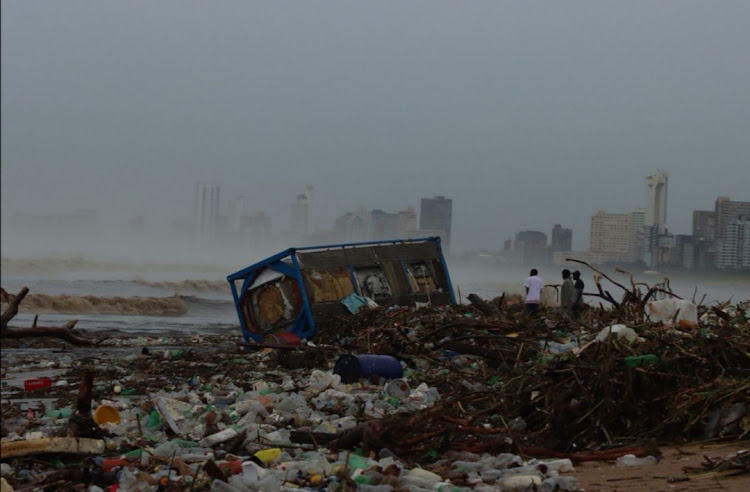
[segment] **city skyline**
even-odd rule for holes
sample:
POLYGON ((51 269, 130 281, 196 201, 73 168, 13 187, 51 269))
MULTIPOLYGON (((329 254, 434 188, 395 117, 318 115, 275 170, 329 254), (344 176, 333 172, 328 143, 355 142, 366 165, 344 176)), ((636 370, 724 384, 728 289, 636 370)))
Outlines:
POLYGON ((669 171, 669 228, 676 233, 690 232, 691 211, 711 209, 716 195, 746 199, 749 147, 747 135, 749 57, 748 2, 723 2, 721 8, 702 2, 653 3, 646 9, 627 3, 552 3, 543 9, 528 3, 473 2, 470 8, 444 2, 421 4, 335 4, 325 0, 311 4, 237 2, 214 8, 188 8, 171 0, 150 4, 147 17, 139 4, 83 1, 70 3, 1 2, 2 13, 2 193, 0 199, 3 216, 94 209, 107 222, 121 223, 137 215, 160 221, 192 219, 194 182, 218 182, 224 197, 246 196, 251 211, 263 210, 278 223, 289 215, 289 199, 310 183, 315 187, 314 222, 330 224, 341 210, 418 207, 417 198, 441 195, 454 199, 451 247, 457 252, 499 243, 521 230, 548 230, 556 222, 574 230, 573 248, 587 246, 591 215, 598 210, 626 213, 643 202, 642 180, 659 168, 669 171))

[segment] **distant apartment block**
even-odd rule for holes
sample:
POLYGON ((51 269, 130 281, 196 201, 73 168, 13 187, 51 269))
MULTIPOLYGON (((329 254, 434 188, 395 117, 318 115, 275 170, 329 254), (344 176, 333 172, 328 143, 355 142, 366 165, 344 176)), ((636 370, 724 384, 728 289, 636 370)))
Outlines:
POLYGON ((452 200, 448 199, 443 196, 436 196, 433 198, 425 198, 421 199, 419 226, 419 230, 428 230, 435 231, 440 230, 445 231, 445 238, 442 243, 442 248, 448 254, 450 250, 451 232, 452 210, 452 200))
POLYGON ((604 262, 632 262, 638 259, 638 247, 640 240, 640 221, 642 216, 637 212, 620 214, 607 213, 600 211, 591 216, 590 251, 608 259, 604 262))
POLYGON ((388 213, 379 209, 371 210, 372 232, 372 239, 377 240, 394 239, 399 237, 398 226, 398 214, 394 213, 388 213))
POLYGON ((727 224, 719 247, 717 259, 717 267, 722 269, 745 270, 750 270, 750 215, 731 221, 727 224))
POLYGON ((194 228, 196 240, 210 240, 214 239, 216 235, 219 216, 220 192, 220 186, 206 183, 200 183, 197 185, 196 198, 195 224, 194 228))
POLYGON ((554 224, 551 235, 551 242, 550 246, 553 253, 557 251, 571 251, 572 247, 572 229, 564 228, 559 224, 554 224))
POLYGON ((414 207, 409 206, 406 210, 402 210, 397 213, 397 237, 402 238, 407 237, 407 231, 417 230, 417 215, 414 207))
POLYGON ((715 204, 716 228, 716 235, 715 239, 721 241, 725 234, 729 225, 742 216, 750 216, 750 202, 732 201, 727 196, 717 197, 715 204))
POLYGON ((368 241, 372 239, 372 214, 364 207, 359 207, 356 211, 350 214, 347 218, 345 224, 345 242, 355 242, 368 241))
POLYGON ((667 194, 668 176, 666 172, 662 170, 658 170, 655 174, 646 177, 645 182, 646 194, 644 212, 645 212, 644 221, 644 226, 657 226, 661 232, 666 228, 667 194))
POLYGON ((539 231, 526 230, 517 233, 513 241, 505 244, 506 250, 510 245, 510 250, 514 252, 516 257, 525 265, 537 265, 548 264, 551 258, 550 249, 547 243, 547 235, 539 231))
POLYGON ((699 240, 714 241, 716 237, 716 211, 693 211, 692 232, 693 237, 699 240))

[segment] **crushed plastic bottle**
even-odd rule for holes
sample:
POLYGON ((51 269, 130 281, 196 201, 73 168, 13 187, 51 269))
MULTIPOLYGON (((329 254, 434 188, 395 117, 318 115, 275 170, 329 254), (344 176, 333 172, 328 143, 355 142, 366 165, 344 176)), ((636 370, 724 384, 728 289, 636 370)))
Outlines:
POLYGON ((540 488, 542 492, 553 492, 557 490, 562 491, 578 491, 578 482, 576 477, 568 476, 554 476, 543 480, 540 488))

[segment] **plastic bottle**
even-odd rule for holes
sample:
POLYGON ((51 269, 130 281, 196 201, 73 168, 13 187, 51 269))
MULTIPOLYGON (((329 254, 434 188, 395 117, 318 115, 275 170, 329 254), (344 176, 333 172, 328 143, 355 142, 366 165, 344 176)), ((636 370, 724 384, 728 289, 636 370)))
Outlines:
POLYGON ((463 488, 452 484, 448 482, 439 482, 432 488, 436 492, 460 492, 464 490, 463 488))
POLYGON ((555 490, 566 491, 578 491, 578 482, 576 477, 568 476, 554 476, 546 479, 541 483, 541 492, 554 492, 555 490))
POLYGON ((636 466, 656 464, 659 460, 653 456, 648 456, 639 458, 634 456, 633 454, 627 454, 616 459, 616 465, 621 467, 630 466, 636 466))
POLYGON ((533 490, 532 486, 537 486, 541 485, 541 480, 539 476, 535 475, 515 475, 517 476, 508 477, 502 480, 502 489, 500 490, 511 492, 533 490))
POLYGON ((146 427, 150 429, 154 429, 160 426, 162 422, 161 421, 161 416, 159 412, 157 411, 152 411, 150 414, 148 419, 146 423, 146 427))
POLYGON ((659 357, 653 354, 644 354, 646 355, 634 356, 630 356, 625 358, 625 362, 627 367, 634 367, 652 365, 658 363, 659 357))
POLYGON ((198 443, 197 443, 193 441, 185 440, 180 438, 176 438, 171 440, 171 442, 175 443, 184 448, 194 448, 198 447, 198 443))
POLYGON ((226 441, 238 435, 238 433, 233 427, 229 427, 219 432, 206 437, 199 442, 199 445, 203 447, 212 447, 218 444, 226 441))
POLYGON ((576 471, 571 460, 567 458, 553 460, 540 462, 536 465, 544 464, 547 468, 547 473, 564 473, 576 471))

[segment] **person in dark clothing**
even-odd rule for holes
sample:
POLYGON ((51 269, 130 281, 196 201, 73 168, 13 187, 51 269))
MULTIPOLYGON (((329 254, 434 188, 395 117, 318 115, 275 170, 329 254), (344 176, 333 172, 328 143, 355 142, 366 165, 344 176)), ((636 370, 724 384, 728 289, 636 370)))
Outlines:
POLYGON ((574 271, 572 275, 574 282, 573 312, 575 316, 576 314, 583 310, 583 294, 585 283, 580 279, 581 274, 580 271, 574 271))
POLYGON ((567 269, 563 269, 562 274, 563 282, 561 287, 560 300, 562 312, 569 318, 572 318, 573 313, 574 293, 574 284, 571 278, 571 272, 567 269))

